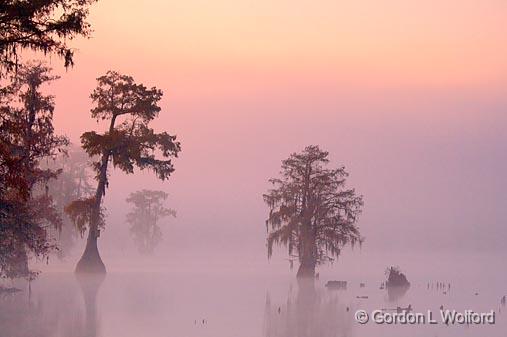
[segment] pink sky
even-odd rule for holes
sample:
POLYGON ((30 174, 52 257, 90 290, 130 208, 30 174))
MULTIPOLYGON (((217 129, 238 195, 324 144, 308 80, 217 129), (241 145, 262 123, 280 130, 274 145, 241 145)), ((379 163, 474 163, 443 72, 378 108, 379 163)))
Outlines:
MULTIPOLYGON (((502 246, 505 235, 507 172, 505 131, 507 100, 507 2, 498 0, 482 1, 308 1, 239 1, 227 0, 205 1, 100 1, 92 8, 90 20, 95 31, 92 39, 76 41, 76 66, 65 73, 59 60, 53 59, 52 64, 64 77, 51 88, 57 97, 56 127, 77 142, 80 133, 98 127, 89 115, 89 95, 95 84, 95 78, 111 68, 134 76, 138 81, 161 88, 165 93, 156 129, 176 133, 184 146, 181 157, 176 163, 176 173, 168 183, 160 184, 150 173, 127 177, 115 172, 105 201, 110 211, 111 228, 123 230, 123 199, 138 188, 159 188, 170 192, 170 203, 180 214, 166 229, 168 246, 196 244, 234 249, 237 245, 256 253, 264 250, 264 221, 267 211, 260 197, 267 187, 267 179, 277 174, 282 159, 309 144, 318 144, 330 151, 333 165, 344 164, 351 172, 350 181, 365 198, 365 212, 360 225, 371 249, 385 249, 394 236, 396 248, 483 249, 502 246)), ((104 240, 113 240, 105 231, 104 240)))

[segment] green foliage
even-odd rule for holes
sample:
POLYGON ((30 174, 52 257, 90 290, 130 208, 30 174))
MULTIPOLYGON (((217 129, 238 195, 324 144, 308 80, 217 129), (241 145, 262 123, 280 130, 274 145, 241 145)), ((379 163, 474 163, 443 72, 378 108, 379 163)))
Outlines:
POLYGON ((137 246, 140 253, 145 254, 149 254, 153 252, 156 247, 160 242, 162 238, 162 233, 158 223, 159 219, 169 216, 176 217, 176 212, 172 209, 166 208, 162 203, 167 199, 168 194, 162 191, 142 190, 130 194, 126 201, 133 206, 132 210, 127 214, 127 221, 130 225, 130 232, 137 246))
POLYGON ((86 22, 89 6, 97 0, 6 0, 0 2, 0 67, 10 71, 17 67, 18 63, 19 53, 22 49, 26 49, 43 52, 44 54, 53 53, 63 58, 66 67, 73 65, 73 50, 68 46, 68 42, 78 36, 89 37, 91 32, 90 25, 86 22))
POLYGON ((269 179, 274 187, 263 195, 264 199, 270 210, 266 225, 268 233, 268 257, 272 255, 274 244, 282 244, 288 247, 289 255, 298 257, 300 261, 306 260, 315 266, 338 257, 343 246, 363 242, 356 224, 363 205, 362 196, 357 196, 354 189, 348 189, 345 185, 348 174, 343 166, 337 169, 330 169, 326 167, 329 163, 328 152, 320 150, 318 146, 307 146, 302 153, 294 153, 287 159, 282 162, 281 178, 269 179))

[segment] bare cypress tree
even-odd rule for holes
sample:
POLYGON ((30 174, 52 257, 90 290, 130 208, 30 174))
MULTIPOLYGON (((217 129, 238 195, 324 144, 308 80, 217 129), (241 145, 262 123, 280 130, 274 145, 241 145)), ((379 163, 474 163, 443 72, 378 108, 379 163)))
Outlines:
POLYGON ((104 223, 101 210, 102 201, 108 186, 108 173, 109 163, 128 174, 133 173, 135 168, 152 170, 160 180, 168 179, 174 169, 171 157, 176 157, 181 149, 180 145, 175 136, 170 135, 166 132, 156 133, 148 124, 157 116, 161 109, 158 104, 162 96, 162 91, 154 87, 148 88, 141 84, 137 84, 131 76, 123 75, 113 71, 108 71, 105 75, 98 78, 98 85, 91 95, 95 106, 91 111, 92 118, 109 121, 109 128, 105 133, 99 134, 94 131, 86 132, 81 136, 82 146, 89 156, 100 156, 99 160, 94 163, 96 174, 97 186, 95 194, 89 198, 77 200, 66 207, 66 211, 72 219, 82 226, 88 223, 88 233, 87 244, 82 257, 76 267, 76 273, 106 273, 105 267, 100 257, 97 245, 97 239, 100 233, 100 228, 104 223), (158 159, 155 155, 158 151, 164 159, 158 159))
POLYGON ((356 195, 355 190, 346 188, 345 183, 348 175, 343 166, 337 169, 330 169, 326 167, 329 163, 328 152, 320 150, 318 146, 308 146, 300 153, 292 153, 288 159, 282 161, 281 178, 269 179, 274 187, 263 195, 264 199, 270 210, 266 223, 268 234, 267 242, 268 252, 270 258, 275 244, 282 244, 288 247, 289 256, 299 258, 300 265, 297 274, 298 278, 303 277, 314 277, 316 266, 328 261, 332 261, 339 256, 342 248, 347 244, 361 243, 362 239, 356 224, 359 215, 363 204, 362 196, 356 195))

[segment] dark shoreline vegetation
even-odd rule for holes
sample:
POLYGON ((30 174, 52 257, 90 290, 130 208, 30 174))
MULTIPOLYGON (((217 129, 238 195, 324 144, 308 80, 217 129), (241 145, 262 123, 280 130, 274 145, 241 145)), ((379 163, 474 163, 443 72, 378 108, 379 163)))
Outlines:
POLYGON ((94 1, 81 0, 25 1, 7 0, 0 5, 0 79, 2 84, 0 92, 0 223, 0 277, 5 278, 35 278, 37 273, 28 269, 28 261, 31 255, 37 258, 48 258, 49 253, 56 249, 56 245, 48 239, 47 228, 60 229, 62 224, 60 215, 55 208, 51 197, 45 189, 46 184, 60 173, 58 169, 42 168, 41 161, 45 158, 53 158, 64 151, 69 141, 64 137, 55 135, 53 125, 54 96, 41 94, 40 88, 43 84, 57 79, 43 61, 31 63, 22 61, 23 51, 43 52, 45 56, 56 55, 63 58, 65 67, 73 65, 73 51, 68 42, 79 36, 90 37, 91 27, 87 20, 89 7, 94 1))

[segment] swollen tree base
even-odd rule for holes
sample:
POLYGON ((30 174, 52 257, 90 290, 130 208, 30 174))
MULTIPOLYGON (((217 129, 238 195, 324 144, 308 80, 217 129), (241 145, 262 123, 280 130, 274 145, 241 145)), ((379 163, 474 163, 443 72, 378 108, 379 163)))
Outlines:
POLYGON ((93 258, 83 255, 76 265, 75 272, 77 274, 106 274, 106 269, 104 264, 100 258, 100 256, 96 257, 97 258, 93 258))
POLYGON ((296 277, 299 279, 315 279, 315 264, 313 263, 302 263, 299 267, 296 277))
POLYGON ((90 233, 87 240, 87 244, 84 252, 81 258, 76 265, 75 274, 106 274, 106 269, 104 264, 100 256, 97 245, 97 237, 90 233))

